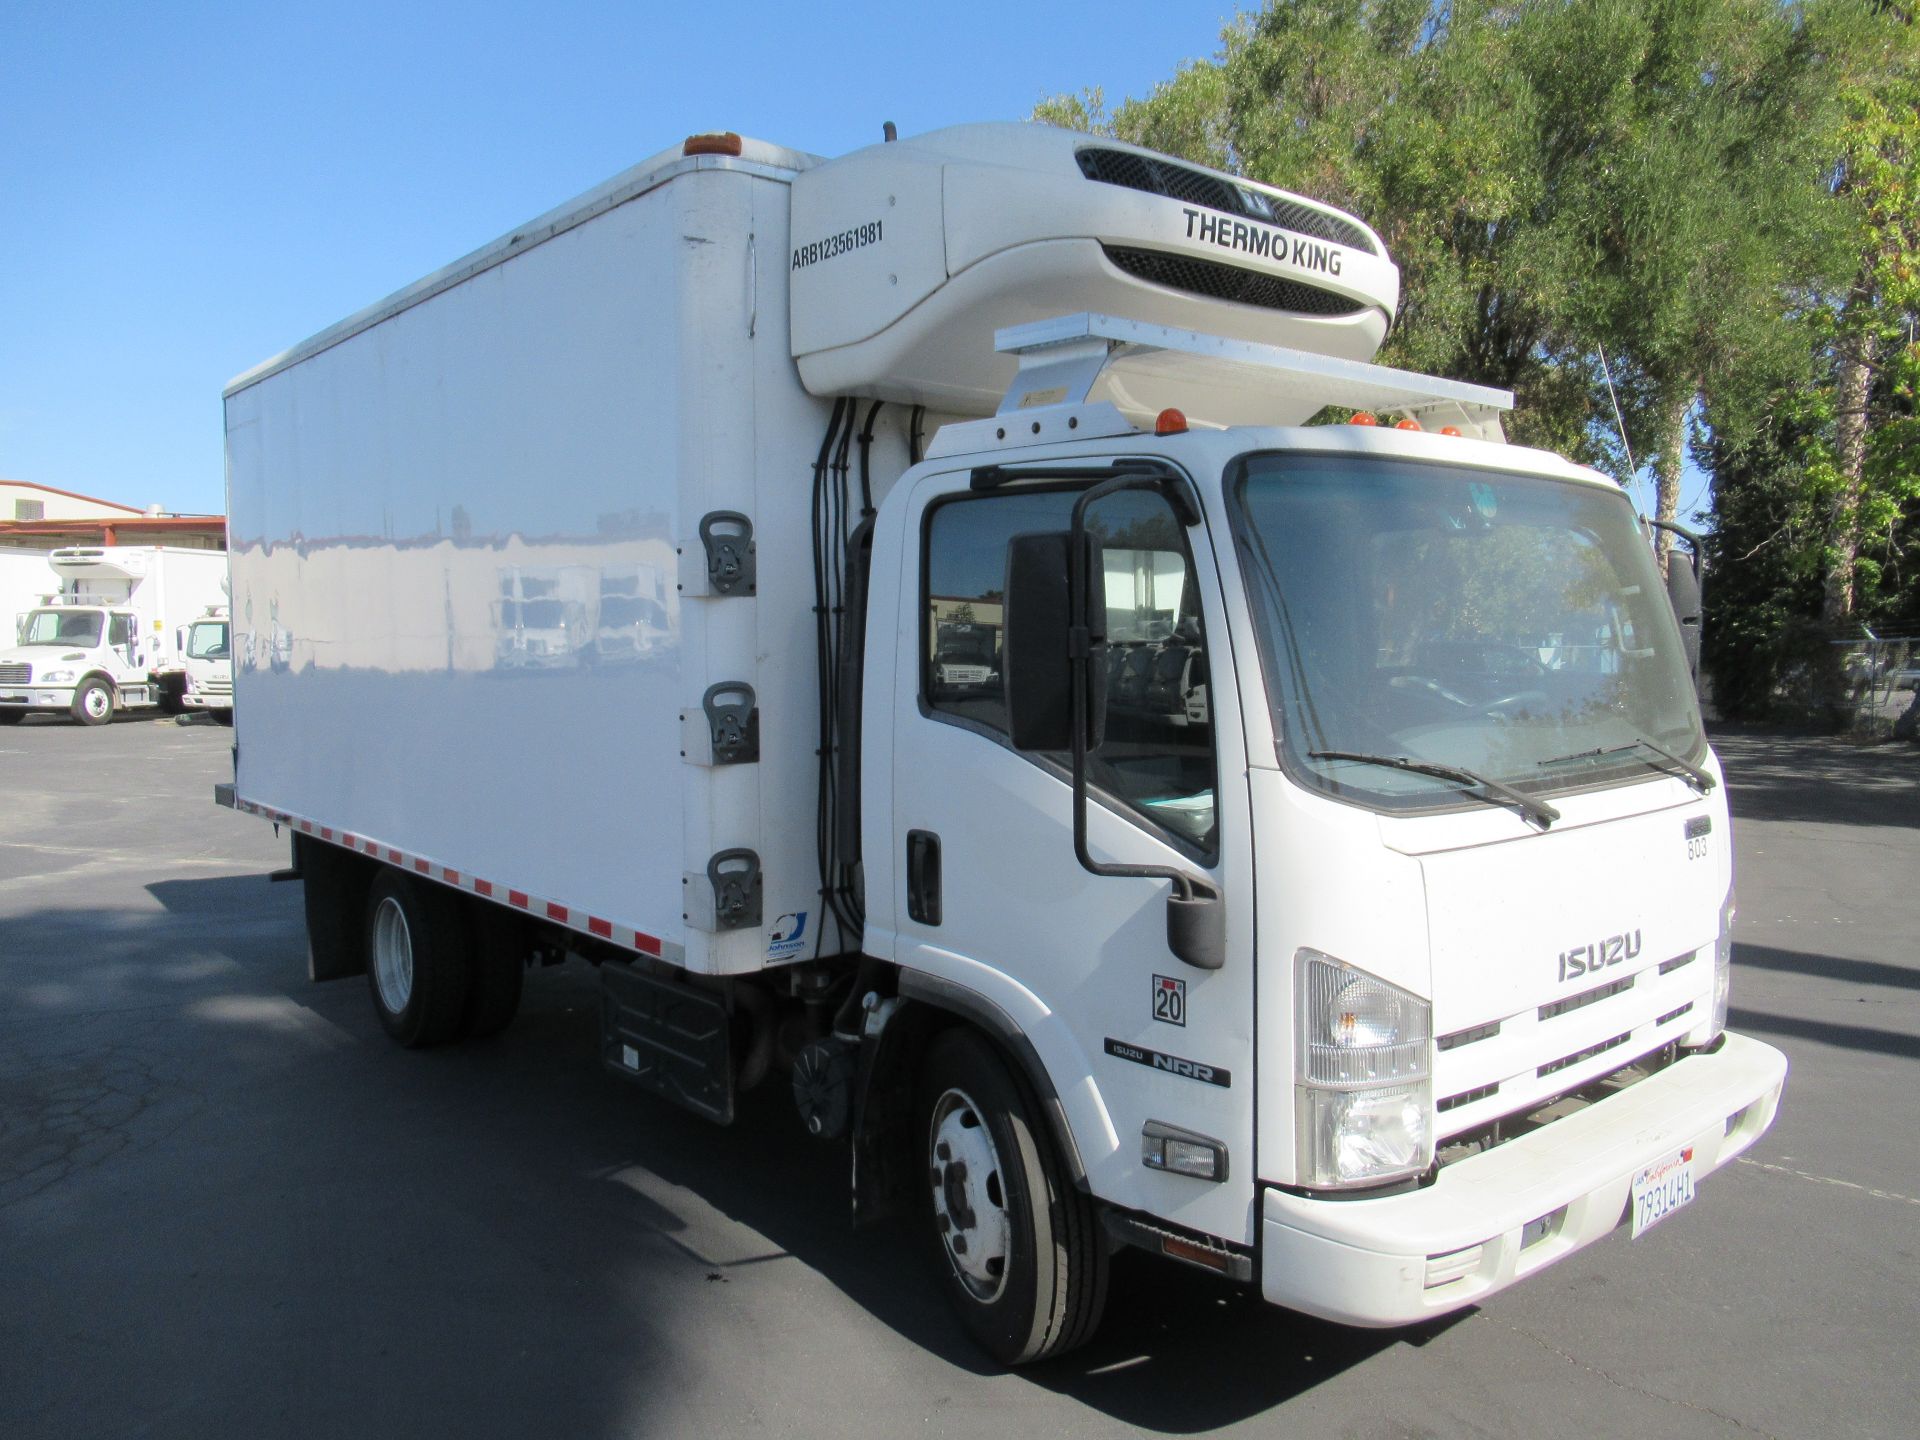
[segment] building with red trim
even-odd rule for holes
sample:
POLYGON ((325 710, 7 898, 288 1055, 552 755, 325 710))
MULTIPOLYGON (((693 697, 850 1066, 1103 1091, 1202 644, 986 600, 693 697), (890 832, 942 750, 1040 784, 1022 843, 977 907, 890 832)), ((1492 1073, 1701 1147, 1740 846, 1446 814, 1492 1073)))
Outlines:
POLYGON ((75 545, 165 545, 183 548, 223 550, 226 546, 226 523, 223 515, 169 515, 156 506, 146 510, 27 481, 0 479, 0 548, 45 551, 75 545))

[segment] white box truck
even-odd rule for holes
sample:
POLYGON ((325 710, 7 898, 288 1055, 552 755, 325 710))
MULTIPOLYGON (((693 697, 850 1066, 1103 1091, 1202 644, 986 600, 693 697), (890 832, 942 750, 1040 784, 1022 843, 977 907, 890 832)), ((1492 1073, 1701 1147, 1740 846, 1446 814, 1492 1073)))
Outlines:
POLYGON ((184 650, 186 679, 182 702, 187 709, 204 712, 219 723, 231 725, 233 696, 230 621, 225 604, 210 607, 189 625, 184 650))
POLYGON ((67 714, 84 725, 106 724, 116 713, 158 706, 178 710, 185 692, 187 626, 222 597, 228 558, 221 552, 157 546, 101 546, 58 548, 45 557, 50 602, 31 609, 19 621, 17 643, 0 650, 0 724, 17 724, 30 713, 67 714))
POLYGON ((1110 1252, 1129 1244, 1257 1287, 1270 1302, 1356 1325, 1398 1326, 1464 1307, 1616 1230, 1656 1224, 1770 1125, 1786 1071, 1775 1049, 1726 1032, 1733 888, 1728 813, 1657 567, 1625 494, 1590 469, 1500 441, 1505 393, 1370 365, 1397 301, 1397 271, 1365 224, 1312 201, 1106 141, 1038 126, 952 128, 828 161, 730 135, 697 137, 237 379, 226 394, 236 634, 236 779, 219 798, 292 829, 316 981, 365 972, 379 1021, 407 1046, 496 1030, 512 1016, 530 958, 598 965, 607 1069, 722 1122, 741 1093, 778 1076, 811 1133, 849 1144, 856 1217, 917 1210, 965 1325, 1000 1360, 1018 1364, 1074 1346, 1098 1323, 1110 1252), (643 594, 662 576, 634 664, 523 664, 501 603, 546 576, 555 598, 643 594), (1383 423, 1307 426, 1330 403, 1383 423))

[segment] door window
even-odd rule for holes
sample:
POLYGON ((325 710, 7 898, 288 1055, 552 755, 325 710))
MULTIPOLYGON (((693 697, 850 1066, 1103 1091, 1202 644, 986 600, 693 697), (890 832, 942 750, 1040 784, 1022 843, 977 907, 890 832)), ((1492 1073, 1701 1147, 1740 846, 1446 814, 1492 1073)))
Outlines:
POLYGON ((108 645, 118 648, 131 647, 135 637, 134 619, 132 615, 115 613, 110 616, 108 645))
MULTIPOLYGON (((1195 575, 1183 528, 1160 495, 1132 490, 1097 501, 1087 512, 1088 529, 1103 545, 1107 619, 1105 739, 1088 757, 1088 779, 1097 792, 1204 856, 1215 851, 1215 765, 1207 653, 1195 575)), ((1017 534, 1067 530, 1079 489, 1011 491, 953 499, 930 510, 926 524, 926 554, 922 625, 922 694, 929 712, 1005 740, 1008 728, 1000 661, 1007 542, 1017 534)), ((1062 769, 1070 763, 1065 754, 1042 757, 1062 769)))

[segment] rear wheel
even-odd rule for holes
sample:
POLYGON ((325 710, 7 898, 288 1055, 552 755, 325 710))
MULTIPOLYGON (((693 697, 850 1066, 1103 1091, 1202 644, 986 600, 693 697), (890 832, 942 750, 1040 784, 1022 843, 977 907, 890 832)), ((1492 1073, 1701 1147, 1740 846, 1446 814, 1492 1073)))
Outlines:
POLYGON ((366 947, 369 988, 380 1022, 394 1040, 410 1049, 434 1045, 452 1038, 462 1021, 470 984, 465 919, 456 897, 436 885, 418 885, 399 872, 387 870, 374 881, 367 896, 366 947))
POLYGON ((500 1032, 512 1021, 521 1002, 529 943, 526 928, 513 913, 490 906, 475 906, 471 919, 477 936, 472 952, 471 981, 463 1030, 467 1038, 480 1039, 500 1032))
POLYGON ((1107 1289, 1107 1254, 1092 1203, 1067 1178, 1026 1088, 993 1049, 973 1032, 957 1029, 941 1033, 929 1051, 922 1073, 917 1134, 924 1158, 926 1212, 950 1299, 973 1337, 1002 1363, 1017 1365, 1048 1358, 1085 1343, 1098 1324, 1107 1289))
POLYGON ((82 682, 76 691, 70 712, 74 719, 84 725, 101 725, 111 721, 113 710, 112 687, 102 678, 90 677, 82 682))

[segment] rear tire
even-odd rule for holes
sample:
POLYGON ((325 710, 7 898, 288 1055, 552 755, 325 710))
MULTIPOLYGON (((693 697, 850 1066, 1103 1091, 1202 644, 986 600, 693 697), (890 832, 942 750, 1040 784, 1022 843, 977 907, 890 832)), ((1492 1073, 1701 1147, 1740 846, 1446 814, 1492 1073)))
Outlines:
POLYGON ((467 1039, 481 1039, 498 1033, 511 1023, 522 1000, 527 955, 531 947, 526 929, 515 914, 490 905, 472 905, 471 922, 476 937, 471 960, 471 979, 463 1031, 467 1039))
POLYGON ((441 1043, 453 1037, 463 1019, 470 986, 467 921, 456 896, 439 886, 417 884, 400 872, 388 869, 375 879, 369 891, 366 912, 366 948, 369 989, 377 1015, 390 1037, 406 1048, 420 1048, 441 1043))
POLYGON ((113 694, 111 686, 104 680, 97 677, 89 677, 80 683, 70 707, 72 718, 82 725, 94 726, 109 723, 113 716, 113 694))
POLYGON ((923 1066, 914 1134, 921 1168, 922 1206, 950 1300, 974 1339, 998 1360, 1010 1367, 1049 1358, 1084 1344, 1098 1326, 1107 1289, 1107 1252, 1092 1202, 1069 1181, 1027 1088, 983 1038, 963 1028, 937 1036, 923 1066))

